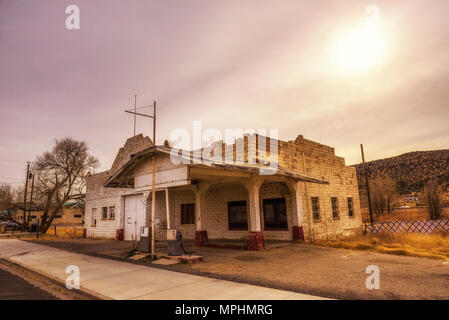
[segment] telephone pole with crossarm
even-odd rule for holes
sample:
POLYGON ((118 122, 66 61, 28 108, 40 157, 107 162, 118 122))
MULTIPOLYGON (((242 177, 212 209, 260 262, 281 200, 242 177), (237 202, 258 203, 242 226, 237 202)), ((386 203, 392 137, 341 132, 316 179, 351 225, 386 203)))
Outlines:
MULTIPOLYGON (((151 257, 154 258, 155 256, 155 239, 154 241, 155 233, 155 176, 156 178, 155 171, 155 152, 152 157, 152 199, 151 222, 151 257)), ((153 116, 142 113, 138 113, 136 104, 137 96, 135 94, 135 101, 134 110, 125 110, 125 112, 129 113, 134 115, 134 136, 136 133, 136 116, 141 116, 151 118, 153 119, 153 145, 156 146, 156 101, 154 101, 153 106, 153 116)), ((144 108, 146 107, 141 107, 144 108)))

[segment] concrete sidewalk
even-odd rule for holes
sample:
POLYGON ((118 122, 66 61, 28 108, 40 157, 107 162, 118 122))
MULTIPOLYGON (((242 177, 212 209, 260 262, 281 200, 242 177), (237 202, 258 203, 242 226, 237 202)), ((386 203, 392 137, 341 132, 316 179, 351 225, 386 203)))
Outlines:
POLYGON ((298 293, 245 284, 170 271, 101 258, 84 255, 13 239, 0 240, 0 257, 4 258, 28 268, 65 283, 68 274, 65 273, 67 266, 72 265, 78 266, 80 270, 80 281, 81 289, 89 293, 104 298, 125 300, 140 299, 156 300, 160 299, 175 300, 184 300, 188 299, 197 300, 230 300, 234 299, 245 300, 285 299, 290 300, 313 300, 322 298, 298 293))

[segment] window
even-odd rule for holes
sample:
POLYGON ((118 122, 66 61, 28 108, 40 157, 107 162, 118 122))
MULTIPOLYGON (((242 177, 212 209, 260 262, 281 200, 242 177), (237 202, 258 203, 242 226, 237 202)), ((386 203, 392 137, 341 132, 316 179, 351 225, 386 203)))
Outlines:
POLYGON ((102 207, 102 220, 106 220, 108 216, 107 207, 102 207))
POLYGON ((62 215, 55 215, 55 218, 62 218, 62 215))
POLYGON ((76 214, 75 213, 74 218, 80 218, 83 216, 80 214, 76 214))
POLYGON ((36 215, 32 215, 28 217, 31 219, 36 219, 36 215))
POLYGON ((228 216, 229 230, 248 230, 247 211, 247 202, 245 201, 236 201, 232 202, 228 202, 228 216))
POLYGON ((195 224, 195 207, 194 203, 191 203, 187 204, 181 204, 181 224, 195 224))
POLYGON ((311 198, 312 206, 313 219, 316 221, 320 220, 320 215, 319 198, 317 197, 313 197, 311 198))
POLYGON ((263 202, 264 217, 265 227, 266 230, 278 230, 283 229, 288 230, 287 221, 286 205, 285 198, 276 198, 274 199, 264 199, 263 202))
POLYGON ((332 207, 332 211, 333 217, 334 219, 338 219, 339 218, 338 201, 337 197, 332 197, 331 199, 332 207))
POLYGON ((97 208, 92 208, 91 213, 91 226, 94 227, 96 226, 96 220, 97 208))
POLYGON ((115 206, 110 206, 109 209, 109 219, 114 220, 115 218, 115 206))
POLYGON ((348 213, 349 217, 354 217, 354 210, 353 203, 353 199, 352 197, 348 197, 347 199, 348 203, 348 213))

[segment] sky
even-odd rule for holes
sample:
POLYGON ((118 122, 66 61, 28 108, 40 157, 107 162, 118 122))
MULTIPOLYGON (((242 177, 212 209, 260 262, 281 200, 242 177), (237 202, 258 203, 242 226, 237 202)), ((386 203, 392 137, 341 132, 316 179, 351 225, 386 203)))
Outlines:
MULTIPOLYGON (((26 163, 51 148, 57 138, 68 136, 88 142, 90 153, 100 160, 100 171, 109 169, 118 150, 133 133, 133 116, 123 111, 133 107, 135 93, 138 107, 150 105, 157 100, 157 143, 162 144, 176 128, 192 131, 193 121, 200 120, 203 129, 278 129, 279 139, 292 141, 300 134, 306 138, 334 147, 337 155, 344 157, 348 165, 360 162, 360 143, 364 144, 366 161, 413 151, 449 148, 448 104, 449 62, 449 0, 398 0, 390 1, 337 0, 333 1, 204 0, 131 0, 0 0, 0 182, 23 183, 26 163), (66 29, 66 8, 76 4, 80 10, 80 30, 66 29)), ((137 132, 152 136, 151 119, 137 118, 137 132)), ((152 112, 149 108, 140 111, 152 112)))

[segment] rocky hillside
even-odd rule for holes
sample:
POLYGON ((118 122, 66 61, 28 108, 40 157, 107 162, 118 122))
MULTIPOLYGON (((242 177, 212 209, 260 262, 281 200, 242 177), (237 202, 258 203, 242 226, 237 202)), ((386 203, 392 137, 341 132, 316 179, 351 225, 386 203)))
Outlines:
MULTIPOLYGON (((418 192, 422 191, 423 184, 423 180, 432 177, 437 177, 442 187, 449 192, 449 148, 444 150, 424 151, 418 151, 403 154, 399 156, 371 161, 366 163, 368 175, 371 179, 380 174, 392 177, 397 183, 400 194, 407 194, 411 192, 418 192)), ((359 184, 359 186, 364 186, 363 173, 362 165, 357 163, 356 167, 359 184)))

